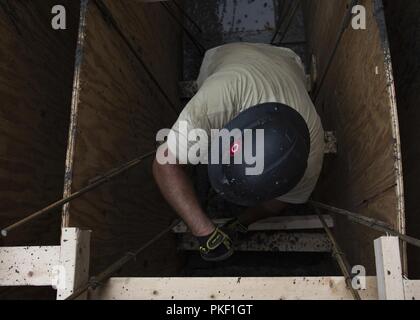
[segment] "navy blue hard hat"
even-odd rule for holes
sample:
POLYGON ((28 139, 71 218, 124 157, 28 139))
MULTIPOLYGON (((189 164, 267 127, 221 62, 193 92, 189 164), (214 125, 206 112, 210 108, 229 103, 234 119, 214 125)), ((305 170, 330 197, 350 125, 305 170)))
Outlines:
POLYGON ((266 103, 248 109, 241 113, 224 127, 225 131, 232 133, 227 144, 222 142, 221 136, 213 137, 210 149, 210 159, 208 169, 209 177, 212 187, 227 200, 233 203, 244 206, 254 206, 266 201, 280 197, 291 191, 301 180, 306 172, 310 150, 310 132, 304 119, 297 111, 286 105, 278 103, 266 103), (242 156, 242 162, 235 164, 234 158, 242 156))

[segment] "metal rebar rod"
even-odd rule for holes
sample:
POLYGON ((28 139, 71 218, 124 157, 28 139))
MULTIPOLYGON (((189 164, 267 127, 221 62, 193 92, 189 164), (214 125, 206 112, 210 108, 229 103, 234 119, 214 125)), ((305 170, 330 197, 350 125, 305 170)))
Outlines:
POLYGON ((191 32, 185 26, 182 21, 181 22, 178 18, 168 5, 167 3, 161 2, 161 4, 165 9, 168 13, 174 20, 183 30, 187 36, 196 48, 200 55, 205 55, 203 54, 207 51, 206 50, 201 43, 197 40, 195 38, 191 32))
POLYGON ((174 0, 170 3, 173 3, 188 21, 201 33, 202 33, 202 29, 201 28, 188 13, 184 10, 180 4, 178 4, 176 0, 174 0))
POLYGON ((1 236, 6 237, 9 232, 28 223, 37 218, 50 212, 55 209, 56 209, 73 200, 78 198, 87 193, 93 190, 126 172, 131 169, 137 166, 141 163, 146 159, 154 155, 156 151, 151 151, 117 168, 113 169, 101 176, 97 178, 85 187, 60 200, 55 202, 40 210, 13 224, 1 230, 1 236))
POLYGON ((403 241, 416 247, 420 247, 420 240, 403 234, 395 230, 388 224, 382 221, 378 220, 356 213, 345 210, 314 201, 308 202, 315 207, 321 209, 337 214, 345 216, 352 221, 368 227, 377 231, 383 232, 398 237, 403 241))
MULTIPOLYGON (((294 5, 291 6, 290 13, 286 18, 286 25, 285 29, 282 33, 280 38, 278 42, 280 44, 282 43, 290 28, 298 11, 300 5, 300 1, 296 1, 295 0, 294 5)), ((282 24, 274 36, 271 42, 271 44, 274 44, 274 42, 280 32, 281 28, 283 24, 282 24)))
POLYGON ((326 68, 316 89, 313 96, 313 101, 317 101, 318 98, 321 90, 325 81, 326 77, 328 74, 337 52, 343 36, 345 32, 348 28, 351 22, 352 15, 352 11, 353 7, 357 5, 359 2, 359 0, 351 0, 351 2, 349 6, 345 16, 343 20, 342 27, 339 34, 334 47, 328 60, 328 62, 326 68))
POLYGON ((327 224, 319 209, 315 207, 315 210, 332 245, 333 255, 345 279, 347 286, 355 300, 361 300, 361 298, 358 291, 354 288, 352 284, 352 280, 350 272, 349 264, 344 254, 335 238, 327 224))
POLYGON ((132 252, 129 252, 98 275, 90 278, 90 280, 79 288, 65 300, 74 300, 82 294, 91 288, 95 289, 100 286, 101 286, 103 282, 107 280, 125 265, 129 262, 133 260, 143 251, 155 243, 174 228, 174 227, 180 223, 180 220, 176 220, 169 226, 162 231, 153 238, 138 249, 132 252))
POLYGON ((290 1, 289 5, 287 8, 286 12, 281 19, 280 23, 276 30, 275 31, 273 36, 270 42, 270 44, 274 44, 274 42, 278 35, 282 29, 284 25, 284 21, 286 20, 287 16, 291 9, 293 4, 293 0, 291 1, 290 1))
POLYGON ((170 107, 173 112, 178 115, 179 111, 178 109, 158 80, 154 75, 150 68, 144 61, 132 44, 125 34, 121 31, 110 10, 102 0, 95 0, 95 3, 102 14, 104 19, 110 24, 122 39, 128 47, 137 60, 139 62, 150 79, 159 91, 170 107))

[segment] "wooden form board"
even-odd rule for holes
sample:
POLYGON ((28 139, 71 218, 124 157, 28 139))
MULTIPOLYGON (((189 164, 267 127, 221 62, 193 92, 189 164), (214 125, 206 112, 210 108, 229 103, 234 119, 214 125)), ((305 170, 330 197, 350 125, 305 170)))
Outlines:
POLYGON ((400 245, 398 237, 382 237, 375 240, 374 244, 375 252, 375 257, 378 288, 378 298, 381 300, 405 300, 401 259, 399 247, 400 245))
MULTIPOLYGON (((21 219, 62 196, 67 137, 69 121, 74 62, 79 15, 78 1, 66 0, 59 2, 67 8, 67 30, 53 30, 51 24, 53 7, 58 2, 53 0, 5 0, 0 2, 0 176, 0 227, 4 227, 21 219)), ((5 239, 0 239, 0 246, 42 245, 59 244, 60 230, 60 212, 57 210, 12 233, 5 239)))
MULTIPOLYGON (((337 157, 326 161, 316 193, 317 198, 326 203, 361 213, 388 223, 401 232, 405 232, 404 206, 398 121, 392 71, 382 5, 382 1, 366 0, 359 2, 367 9, 367 30, 354 30, 351 26, 345 30, 316 102, 325 129, 335 131, 339 142, 339 149, 337 157)), ((327 69, 328 60, 340 34, 349 1, 341 0, 336 1, 319 0, 306 2, 305 6, 309 51, 316 57, 319 80, 327 69)), ((343 219, 337 219, 336 234, 351 263, 364 265, 370 274, 374 273, 374 259, 373 240, 380 234, 343 219)))
MULTIPOLYGON (((86 283, 89 278, 89 251, 90 231, 84 231, 74 228, 66 228, 62 230, 61 246, 38 246, 16 247, 0 247, 0 286, 5 287, 42 286, 46 289, 52 286, 57 292, 57 299, 62 300, 69 296, 73 291, 86 283)), ((14 299, 10 295, 7 291, 7 298, 14 299)), ((82 295, 78 298, 83 299, 87 295, 82 295)), ((25 294, 29 297, 29 291, 25 294)), ((21 295, 20 299, 26 297, 21 295)))
POLYGON ((53 246, 33 247, 0 247, 0 286, 51 286, 53 277, 57 267, 59 265, 60 253, 60 246, 53 246))
MULTIPOLYGON (((89 298, 93 300, 352 300, 351 291, 347 288, 344 277, 298 278, 282 278, 277 278, 112 278, 100 288, 90 292, 89 298)), ((366 290, 359 291, 363 300, 377 300, 376 277, 366 277, 366 290)))
MULTIPOLYGON (((404 185, 406 216, 407 234, 420 239, 420 199, 418 195, 419 191, 420 169, 419 163, 420 151, 418 144, 420 140, 420 110, 418 106, 420 99, 420 37, 420 22, 418 18, 420 14, 420 1, 395 1, 389 0, 384 3, 394 71, 399 120, 400 124, 403 167, 404 173, 404 185)), ((408 246, 407 250, 408 262, 408 274, 410 278, 420 279, 420 249, 408 246)))
MULTIPOLYGON (((150 151, 156 147, 155 137, 158 130, 171 127, 177 115, 161 94, 147 73, 142 62, 146 64, 172 100, 176 105, 181 36, 181 29, 167 14, 159 3, 145 3, 133 1, 90 1, 83 1, 79 37, 79 43, 74 85, 70 133, 67 158, 65 196, 82 187, 91 179, 123 163, 150 151)), ((93 230, 91 274, 100 272, 128 251, 138 248, 152 238, 173 220, 174 215, 161 197, 151 174, 151 161, 147 161, 136 169, 65 207, 63 219, 64 226, 77 226, 93 230)), ((152 275, 171 274, 178 265, 174 238, 170 235, 144 253, 131 268, 125 269, 124 275, 152 275)))

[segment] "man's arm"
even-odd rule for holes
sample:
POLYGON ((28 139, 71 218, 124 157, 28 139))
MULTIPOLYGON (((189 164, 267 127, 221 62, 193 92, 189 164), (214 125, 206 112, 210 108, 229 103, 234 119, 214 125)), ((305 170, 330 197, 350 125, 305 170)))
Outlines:
POLYGON ((161 165, 155 159, 153 166, 153 173, 156 181, 164 197, 167 201, 189 227, 194 236, 201 237, 207 236, 213 233, 215 229, 215 227, 211 220, 208 218, 201 206, 195 192, 193 185, 186 172, 184 166, 177 164, 172 165, 170 164, 161 165))

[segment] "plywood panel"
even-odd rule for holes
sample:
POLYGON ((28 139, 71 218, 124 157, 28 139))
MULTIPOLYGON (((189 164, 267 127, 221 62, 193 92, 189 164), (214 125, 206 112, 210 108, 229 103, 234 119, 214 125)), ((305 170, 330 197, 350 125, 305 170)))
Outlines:
MULTIPOLYGON (((131 6, 126 4, 134 0, 127 0, 119 1, 107 0, 103 2, 112 11, 116 22, 121 30, 134 45, 137 52, 152 71, 159 83, 168 94, 173 101, 179 98, 178 87, 173 84, 178 82, 181 69, 182 55, 178 54, 182 49, 182 44, 179 40, 179 27, 175 24, 172 16, 164 9, 160 3, 154 4, 143 4, 144 10, 131 10, 131 6), (167 20, 167 24, 161 22, 167 20)), ((175 14, 178 11, 174 10, 175 14)))
MULTIPOLYGON (((54 31, 51 26, 51 8, 58 3, 52 0, 35 0, 31 1, 15 0, 2 0, 0 4, 0 126, 0 226, 5 226, 18 220, 62 196, 64 169, 71 100, 71 95, 79 13, 79 5, 77 1, 64 0, 60 2, 67 9, 67 30, 54 31)), ((50 245, 59 243, 60 227, 60 219, 59 210, 35 221, 28 226, 12 232, 8 238, 0 240, 0 245, 50 245)))
MULTIPOLYGON (((72 113, 71 138, 68 155, 66 194, 83 186, 92 178, 116 166, 154 149, 156 145, 155 136, 158 129, 170 127, 176 118, 176 114, 151 81, 140 59, 144 60, 176 104, 176 90, 179 77, 177 62, 181 53, 179 49, 181 34, 178 26, 166 16, 159 3, 147 4, 128 0, 118 2, 105 0, 99 7, 96 1, 87 1, 80 32, 79 63, 76 69, 76 74, 72 113)), ((129 250, 136 249, 153 237, 170 223, 175 216, 161 197, 151 175, 151 160, 111 183, 70 204, 65 213, 64 219, 67 225, 92 229, 92 274, 101 271, 129 250)), ((142 256, 132 268, 124 271, 125 275, 158 275, 173 272, 177 261, 174 239, 169 237, 161 241, 142 256)))
POLYGON ((304 8, 305 27, 307 31, 307 38, 308 46, 311 50, 307 53, 314 56, 316 63, 318 78, 318 82, 322 74, 324 74, 328 64, 328 57, 330 56, 339 35, 339 31, 345 14, 347 5, 351 1, 341 0, 330 1, 326 0, 302 0, 304 8))
MULTIPOLYGON (((420 176, 420 149, 417 144, 420 139, 420 110, 418 106, 420 99, 420 19, 420 5, 418 1, 407 0, 403 1, 386 1, 385 9, 395 78, 402 143, 402 158, 403 162, 407 233, 412 236, 420 238, 420 199, 418 195, 420 176)), ((420 249, 408 246, 408 269, 410 278, 420 279, 420 249)))
MULTIPOLYGON (((339 143, 339 152, 336 158, 327 160, 316 194, 322 201, 340 207, 360 212, 368 216, 385 221, 398 230, 404 231, 404 211, 398 123, 392 78, 386 34, 382 27, 384 19, 380 1, 365 0, 361 2, 367 9, 367 30, 354 30, 350 27, 345 31, 316 103, 326 130, 336 130, 339 143)), ((335 46, 330 41, 338 38, 342 22, 337 20, 338 25, 333 25, 323 31, 324 12, 331 12, 332 15, 344 17, 347 1, 330 1, 321 0, 308 3, 306 9, 316 13, 309 20, 309 25, 318 30, 308 29, 312 52, 323 52, 323 57, 329 57, 328 51, 335 46), (326 41, 316 41, 324 33, 326 41), (329 36, 327 32, 334 32, 336 36, 329 36)), ((370 273, 374 273, 374 258, 372 240, 377 234, 367 229, 340 219, 337 223, 336 231, 351 263, 365 265, 370 273)))

